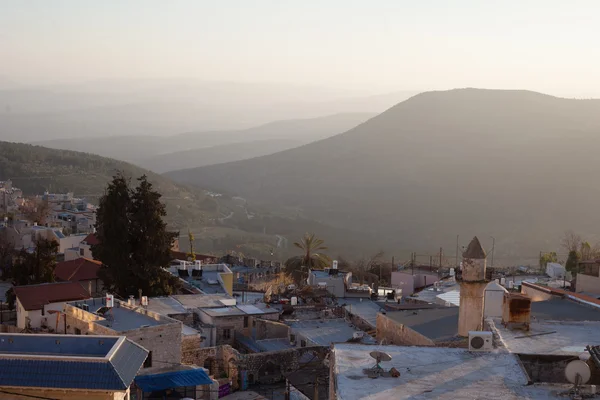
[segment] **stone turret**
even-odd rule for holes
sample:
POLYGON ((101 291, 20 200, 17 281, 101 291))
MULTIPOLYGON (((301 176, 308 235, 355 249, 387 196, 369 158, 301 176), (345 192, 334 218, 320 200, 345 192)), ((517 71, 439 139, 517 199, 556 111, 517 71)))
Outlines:
POLYGON ((484 292, 486 287, 489 282, 486 278, 486 253, 477 237, 474 237, 463 254, 463 258, 460 273, 457 280, 460 285, 460 299, 459 322, 458 332, 460 336, 468 336, 468 332, 482 330, 483 326, 484 300, 484 292))

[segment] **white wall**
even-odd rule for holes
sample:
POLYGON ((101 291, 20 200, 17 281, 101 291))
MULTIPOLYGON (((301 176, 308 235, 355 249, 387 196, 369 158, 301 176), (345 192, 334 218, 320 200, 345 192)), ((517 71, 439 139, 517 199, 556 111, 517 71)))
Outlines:
POLYGON ((64 253, 66 249, 75 248, 75 247, 79 247, 80 242, 84 239, 85 239, 86 235, 75 235, 71 236, 68 236, 59 240, 59 251, 60 253, 64 253))
POLYGON ((414 277, 412 274, 403 272, 396 271, 392 271, 391 280, 391 284, 392 288, 397 288, 402 289, 402 296, 411 296, 414 292, 414 277))
POLYGON ((494 282, 491 282, 486 288, 484 294, 484 317, 502 317, 503 311, 503 302, 504 294, 507 290, 498 285, 494 282))
MULTIPOLYGON (((50 314, 48 310, 63 311, 65 303, 64 302, 56 303, 50 303, 44 307, 44 316, 41 310, 36 310, 26 311, 18 299, 17 300, 17 326, 23 330, 26 326, 26 318, 29 317, 31 328, 38 329, 42 326, 42 319, 46 318, 48 327, 55 329, 56 327, 56 314, 50 314)), ((63 318, 60 320, 57 332, 64 332, 64 325, 63 318)))

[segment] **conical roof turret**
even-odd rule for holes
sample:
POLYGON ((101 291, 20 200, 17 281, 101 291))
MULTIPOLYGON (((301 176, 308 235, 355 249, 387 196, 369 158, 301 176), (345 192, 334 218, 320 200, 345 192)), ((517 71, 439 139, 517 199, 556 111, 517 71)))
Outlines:
POLYGON ((478 259, 484 259, 487 257, 486 253, 476 235, 469 244, 467 248, 463 253, 463 258, 478 259))

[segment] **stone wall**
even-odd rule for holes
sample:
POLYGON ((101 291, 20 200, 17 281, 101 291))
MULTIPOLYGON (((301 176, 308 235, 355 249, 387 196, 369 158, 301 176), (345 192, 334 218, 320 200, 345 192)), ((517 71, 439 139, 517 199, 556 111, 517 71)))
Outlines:
POLYGON ((382 342, 386 345, 422 346, 435 346, 435 343, 430 339, 422 335, 406 326, 395 321, 380 313, 377 316, 377 329, 376 338, 378 342, 382 342))
MULTIPOLYGON (((188 336, 182 336, 181 353, 181 362, 184 364, 195 364, 197 351, 201 348, 201 339, 200 335, 192 335, 188 336)), ((202 364, 198 366, 203 366, 202 364)))
POLYGON ((122 332, 118 332, 110 328, 94 323, 95 321, 103 320, 103 318, 73 306, 66 304, 64 310, 67 320, 67 332, 71 334, 96 335, 119 336, 125 336, 129 339, 137 343, 152 353, 152 369, 164 368, 167 365, 181 363, 182 355, 182 327, 180 322, 170 319, 166 319, 158 314, 143 310, 146 315, 154 317, 158 316, 164 323, 159 325, 135 329, 122 332))
POLYGON ((289 338, 290 329, 288 325, 278 322, 261 319, 256 319, 256 340, 270 339, 283 338, 289 338))
POLYGON ((300 367, 300 358, 307 353, 313 354, 314 358, 313 362, 321 363, 329 352, 329 347, 312 347, 296 348, 273 352, 246 354, 241 354, 229 345, 204 348, 186 352, 186 363, 197 365, 208 369, 211 376, 217 379, 226 376, 231 380, 234 391, 241 387, 240 372, 246 377, 248 383, 270 383, 282 381, 287 373, 291 373, 300 367))
POLYGON ((230 317, 221 317, 213 318, 213 323, 216 327, 217 332, 216 337, 216 342, 217 346, 222 345, 233 345, 235 341, 235 333, 236 331, 243 334, 244 330, 244 316, 232 316, 230 317), (225 334, 226 330, 229 330, 229 338, 225 334))

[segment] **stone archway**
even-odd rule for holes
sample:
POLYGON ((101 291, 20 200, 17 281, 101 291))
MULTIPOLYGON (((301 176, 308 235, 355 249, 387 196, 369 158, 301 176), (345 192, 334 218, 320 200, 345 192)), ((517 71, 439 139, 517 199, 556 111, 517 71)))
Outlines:
POLYGON ((213 357, 209 357, 204 360, 203 367, 208 371, 210 376, 215 376, 217 372, 217 365, 216 361, 213 357))

